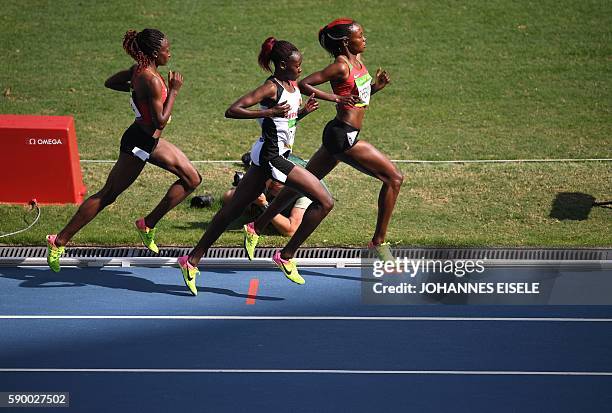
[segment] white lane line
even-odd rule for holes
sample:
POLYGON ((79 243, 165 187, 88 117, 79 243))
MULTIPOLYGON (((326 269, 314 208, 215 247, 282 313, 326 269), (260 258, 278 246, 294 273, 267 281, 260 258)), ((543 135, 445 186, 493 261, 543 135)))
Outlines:
POLYGON ((456 160, 392 160, 392 162, 401 163, 430 164, 447 164, 470 163, 529 163, 568 162, 607 162, 612 161, 610 158, 579 158, 575 159, 569 158, 563 159, 494 159, 456 160))
MULTIPOLYGON (((559 158, 547 159, 485 159, 463 160, 417 160, 395 159, 391 162, 400 163, 429 164, 444 164, 467 163, 535 163, 558 162, 607 162, 612 161, 612 158, 559 158)), ((242 160, 192 160, 191 163, 214 163, 225 164, 238 163, 242 164, 242 160)), ((80 163, 115 163, 117 159, 111 160, 104 160, 82 159, 80 163)))
POLYGON ((47 372, 56 373, 200 373, 213 374, 217 373, 242 374, 354 374, 419 375, 492 375, 553 376, 612 376, 612 372, 570 371, 492 371, 486 370, 482 371, 474 370, 347 370, 325 369, 156 369, 146 368, 140 369, 100 368, 0 368, 0 373, 32 372, 39 373, 47 372))
POLYGON ((69 319, 80 320, 115 319, 119 320, 126 319, 149 320, 242 320, 250 321, 263 320, 280 320, 285 321, 302 320, 325 321, 464 321, 468 322, 477 321, 516 322, 612 322, 612 318, 582 318, 568 317, 564 318, 558 317, 410 317, 378 316, 242 316, 220 315, 0 315, 0 320, 7 319, 15 320, 32 319, 69 319))
MULTIPOLYGON (((214 163, 225 164, 238 163, 242 164, 242 160, 191 160, 191 163, 214 163)), ((81 159, 80 162, 83 163, 113 163, 117 162, 117 159, 102 159, 98 160, 94 159, 81 159)))

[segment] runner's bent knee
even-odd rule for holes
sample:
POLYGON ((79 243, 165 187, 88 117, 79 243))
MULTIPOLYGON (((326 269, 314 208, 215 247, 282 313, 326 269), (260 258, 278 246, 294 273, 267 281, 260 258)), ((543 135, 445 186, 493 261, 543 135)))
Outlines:
POLYGON ((334 205, 334 201, 330 194, 326 191, 324 191, 324 195, 321 200, 318 201, 322 207, 326 214, 327 214, 333 209, 334 205))
POLYGON ((404 176, 401 172, 396 169, 394 174, 391 179, 391 185, 394 189, 399 190, 402 185, 404 180, 404 176))
POLYGON ((184 168, 177 164, 177 171, 176 175, 184 182, 189 190, 195 190, 199 186, 202 181, 202 177, 198 171, 190 164, 188 168, 184 168))

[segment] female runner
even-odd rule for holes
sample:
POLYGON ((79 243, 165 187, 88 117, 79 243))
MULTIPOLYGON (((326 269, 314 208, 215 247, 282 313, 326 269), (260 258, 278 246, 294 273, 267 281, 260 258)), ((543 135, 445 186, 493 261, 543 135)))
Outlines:
POLYGON ((157 68, 167 64, 171 56, 169 41, 163 33, 155 29, 145 29, 139 33, 131 29, 124 35, 123 48, 137 63, 129 69, 118 72, 106 80, 105 86, 111 89, 124 92, 131 92, 131 105, 136 117, 134 122, 124 133, 121 140, 119 157, 108 176, 103 188, 83 202, 69 223, 57 234, 47 235, 46 239, 48 248, 47 263, 54 272, 60 271, 60 257, 64 254, 65 246, 77 232, 97 216, 99 212, 109 205, 137 179, 147 162, 166 170, 177 176, 178 180, 172 184, 158 205, 146 216, 135 221, 135 226, 145 246, 157 254, 158 248, 155 242, 155 226, 160 219, 189 195, 201 182, 201 176, 182 151, 174 145, 161 137, 162 131, 169 122, 176 97, 183 83, 183 78, 180 73, 171 71, 168 75, 168 87, 157 68))
MULTIPOLYGON (((272 72, 270 63, 274 63, 274 72, 262 85, 240 98, 229 107, 225 114, 227 118, 246 119, 257 119, 261 127, 261 136, 253 145, 251 151, 251 165, 238 185, 230 202, 224 205, 211 221, 206 231, 194 249, 187 255, 179 258, 178 261, 185 283, 193 295, 197 295, 196 277, 199 273, 197 266, 202 257, 225 230, 264 190, 267 179, 273 179, 298 192, 302 193, 313 201, 306 210, 300 225, 285 247, 274 254, 273 261, 283 272, 287 278, 296 283, 303 284, 304 280, 299 274, 293 258, 296 250, 315 229, 333 207, 333 199, 316 177, 306 170, 287 159, 292 149, 296 130, 297 122, 305 116, 318 108, 318 104, 312 95, 301 109, 301 93, 296 82, 301 72, 302 55, 296 47, 289 42, 269 37, 262 45, 258 61, 263 69, 272 72), (259 103, 259 109, 248 109, 259 103)), ((251 252, 250 259, 259 234, 247 225, 245 248, 251 252)))

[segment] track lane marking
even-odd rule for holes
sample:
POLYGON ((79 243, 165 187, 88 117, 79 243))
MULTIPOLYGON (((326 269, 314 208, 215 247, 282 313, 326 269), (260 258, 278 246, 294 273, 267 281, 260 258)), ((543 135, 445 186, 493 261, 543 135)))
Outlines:
POLYGON ((361 316, 251 316, 229 315, 0 315, 0 320, 57 319, 72 319, 76 320, 83 319, 87 320, 108 319, 167 320, 236 320, 254 321, 263 320, 296 321, 310 320, 315 321, 458 321, 473 322, 482 321, 507 322, 612 322, 612 318, 543 317, 425 317, 361 316))
POLYGON ((248 296, 246 300, 246 304, 249 305, 254 305, 256 302, 256 298, 258 289, 259 281, 256 277, 250 280, 250 281, 248 293, 248 296))
POLYGON ((351 374, 404 375, 498 375, 525 376, 529 375, 536 376, 612 376, 612 372, 568 371, 512 371, 472 370, 349 370, 327 369, 216 369, 157 369, 153 368, 133 369, 107 368, 0 368, 0 373, 34 372, 39 373, 49 372, 54 373, 199 373, 250 374, 351 374))

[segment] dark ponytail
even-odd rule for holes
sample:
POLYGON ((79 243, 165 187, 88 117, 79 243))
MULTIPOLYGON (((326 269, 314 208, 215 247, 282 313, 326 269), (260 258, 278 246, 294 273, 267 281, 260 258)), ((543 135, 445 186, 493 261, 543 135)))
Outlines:
POLYGON ((123 41, 123 48, 137 63, 137 70, 141 70, 150 64, 155 60, 154 54, 160 50, 162 41, 166 37, 162 32, 156 29, 145 29, 140 32, 133 30, 128 30, 125 35, 123 41))
POLYGON ((276 68, 281 61, 287 61, 292 54, 300 51, 292 43, 282 40, 278 40, 273 37, 268 37, 263 43, 258 58, 259 66, 268 71, 273 72, 270 66, 270 62, 273 62, 276 68))
POLYGON ((261 50, 259 54, 258 59, 259 66, 263 69, 271 72, 272 71, 270 67, 271 53, 276 41, 275 37, 269 37, 262 43, 261 50))
POLYGON ((357 22, 349 18, 340 18, 333 21, 319 30, 318 36, 320 45, 332 55, 337 56, 341 51, 343 45, 343 41, 349 39, 351 32, 351 26, 357 23, 357 22))

